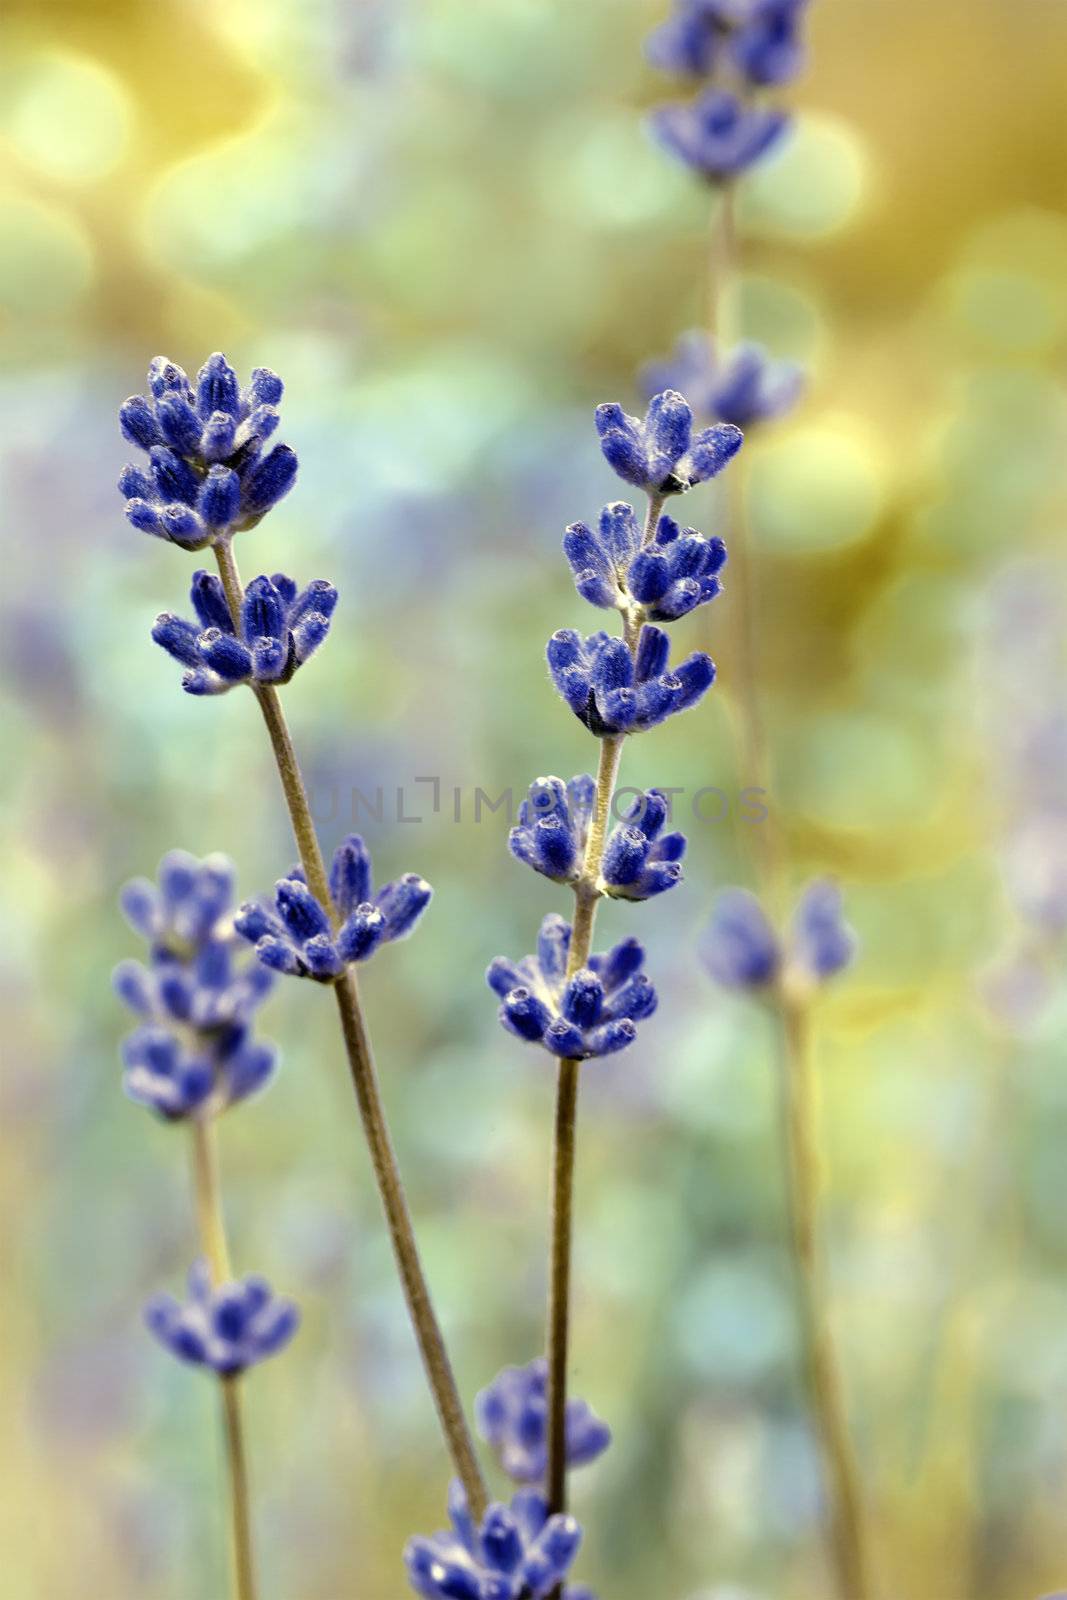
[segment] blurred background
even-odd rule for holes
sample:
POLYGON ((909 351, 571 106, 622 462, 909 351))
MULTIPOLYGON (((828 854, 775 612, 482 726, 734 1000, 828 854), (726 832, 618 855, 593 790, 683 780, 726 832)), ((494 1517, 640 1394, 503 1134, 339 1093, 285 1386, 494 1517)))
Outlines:
MULTIPOLYGON (((619 493, 591 429, 597 401, 638 405, 635 371, 705 313, 709 193, 652 147, 641 118, 672 87, 643 63, 642 38, 666 10, 654 0, 6 0, 0 193, 1 480, 9 536, 3 589, 6 1029, 0 1188, 5 1242, 0 1508, 4 1600, 221 1600, 226 1584, 215 1392, 141 1331, 141 1301, 180 1282, 194 1250, 183 1138, 122 1098, 117 1050, 125 1025, 108 973, 136 944, 115 909, 118 886, 174 846, 233 855, 246 894, 272 883, 294 855, 260 724, 247 695, 191 700, 147 633, 158 610, 183 608, 195 558, 132 531, 113 485, 128 456, 114 414, 159 351, 194 370, 212 349, 286 377, 282 433, 302 462, 297 489, 237 550, 244 570, 331 577, 343 594, 328 647, 284 694, 326 843, 361 824, 382 875, 419 870, 438 894, 418 937, 375 961, 363 984, 403 1168, 465 1396, 541 1346, 552 1072, 500 1031, 481 974, 492 955, 528 951, 541 916, 567 897, 506 857, 506 820, 472 800, 587 767, 592 744, 549 689, 541 650, 555 627, 593 625, 558 552, 561 528, 619 493), (385 818, 352 817, 352 791, 382 786, 385 818)), ((797 135, 745 188, 737 313, 747 332, 811 367, 807 401, 746 451, 760 599, 759 672, 774 752, 773 811, 787 833, 795 882, 825 870, 842 879, 863 958, 820 1006, 818 1041, 835 1322, 888 1591, 907 1600, 1023 1600, 1067 1581, 1062 1509, 1067 1491, 1067 996, 1055 945, 1065 908, 1067 355, 1067 7, 1058 0, 814 0, 797 135)), ((721 789, 692 835, 687 885, 661 902, 603 911, 603 938, 640 928, 664 1003, 631 1053, 585 1069, 578 1202, 575 1385, 616 1428, 615 1448, 574 1483, 587 1538, 579 1574, 607 1600, 809 1600, 826 1594, 815 1465, 799 1384, 774 1111, 775 1030, 759 1010, 713 990, 693 950, 717 885, 751 880, 752 828, 739 808, 728 655, 700 709, 628 749, 623 781, 721 789)), ((264 1600, 398 1600, 402 1540, 441 1525, 446 1467, 397 1289, 329 1007, 308 985, 281 984, 262 1021, 286 1059, 272 1091, 222 1124, 223 1180, 236 1260, 301 1301, 305 1325, 288 1354, 248 1382, 248 1407, 264 1600)), ((729 537, 713 489, 685 500, 685 520, 729 537)))

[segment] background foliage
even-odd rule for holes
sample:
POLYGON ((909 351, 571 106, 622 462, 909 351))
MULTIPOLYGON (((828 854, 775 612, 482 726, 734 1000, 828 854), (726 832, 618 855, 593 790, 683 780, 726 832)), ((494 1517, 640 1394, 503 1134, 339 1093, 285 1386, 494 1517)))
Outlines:
MULTIPOLYGON (((481 971, 498 950, 521 954, 557 892, 505 860, 503 815, 473 816, 473 798, 586 764, 589 741, 550 693, 540 654, 549 631, 585 620, 557 548, 562 526, 617 494, 590 427, 596 401, 636 402, 633 370, 703 315, 708 195, 650 146, 639 114, 663 92, 640 47, 662 8, 641 0, 52 0, 7 0, 0 219, 1 482, 10 531, 3 597, 7 927, 0 960, 7 1015, 0 1190, 7 1246, 0 1497, 5 1598, 183 1600, 222 1590, 214 1392, 151 1345, 137 1319, 146 1292, 176 1284, 191 1252, 183 1142, 122 1100, 108 970, 130 947, 114 891, 173 845, 232 853, 248 891, 272 881, 293 856, 262 733, 246 696, 196 703, 146 635, 157 610, 181 607, 193 561, 126 528, 113 484, 126 455, 113 414, 158 350, 193 368, 212 348, 287 377, 284 435, 303 461, 297 491, 240 549, 244 570, 330 576, 343 593, 329 647, 285 694, 327 838, 350 828, 351 789, 385 789, 386 821, 363 821, 382 873, 422 871, 439 896, 418 938, 375 963, 365 989, 411 1198, 467 1395, 541 1341, 550 1075, 500 1034, 481 971), (415 776, 442 782, 440 814, 415 776)), ((1011 731, 1061 695, 1067 310, 1063 87, 1067 10, 1058 0, 816 0, 799 135, 752 183, 742 212, 748 264, 737 309, 748 329, 814 368, 807 404, 749 452, 761 598, 760 665, 778 763, 774 801, 802 876, 828 868, 844 879, 865 955, 821 1010, 820 1049, 836 1318, 881 1547, 896 1591, 912 1600, 1007 1600, 1064 1582, 1061 1509, 1067 1488, 1067 1098, 1062 984, 1025 1035, 990 1023, 975 978, 1017 935, 997 861, 1012 824, 1011 731), (1039 625, 1049 646, 1034 672, 1025 653, 1039 625)), ((728 815, 695 826, 688 886, 641 913, 664 1010, 630 1055, 586 1068, 579 1201, 576 1385, 616 1427, 617 1447, 576 1488, 588 1535, 581 1576, 613 1600, 734 1593, 802 1599, 823 1588, 810 1443, 799 1403, 773 1112, 773 1038, 760 1015, 713 992, 692 954, 715 884, 746 877, 749 851, 731 740, 730 661, 720 651, 721 685, 698 711, 628 753, 623 782, 719 786, 728 815)), ((306 1308, 294 1349, 248 1385, 266 1600, 394 1600, 404 1535, 439 1523, 444 1469, 340 1064, 331 1008, 283 984, 265 1020, 287 1057, 273 1092, 222 1130, 225 1182, 239 1268, 264 1270, 306 1308)), ((683 508, 704 531, 722 531, 711 489, 683 508)))

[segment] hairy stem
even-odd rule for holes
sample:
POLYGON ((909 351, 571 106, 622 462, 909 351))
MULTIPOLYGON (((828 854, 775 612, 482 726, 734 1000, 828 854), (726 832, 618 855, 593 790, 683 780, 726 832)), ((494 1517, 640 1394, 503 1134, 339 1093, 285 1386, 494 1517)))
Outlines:
POLYGON ((783 1115, 791 1241, 796 1273, 804 1363, 814 1423, 823 1462, 829 1508, 831 1552, 840 1600, 872 1600, 875 1593, 859 1475, 848 1427, 840 1372, 827 1312, 828 1299, 818 1236, 818 1158, 810 1042, 810 1022, 807 1004, 785 996, 781 1003, 784 1046, 783 1075, 783 1115))
MULTIPOLYGON (((252 1549, 248 1478, 243 1435, 240 1376, 220 1376, 229 1498, 231 1557, 234 1600, 255 1600, 256 1590, 252 1549)), ((206 1116, 191 1119, 193 1150, 193 1183, 199 1238, 208 1265, 212 1283, 216 1288, 233 1278, 221 1204, 214 1121, 206 1116)))
MULTIPOLYGON (((347 1057, 365 1137, 412 1324, 451 1461, 464 1487, 472 1514, 480 1521, 486 1507, 487 1495, 454 1376, 421 1261, 381 1097, 376 1068, 354 971, 349 970, 334 985, 347 1057)), ((271 685, 254 689, 271 743, 301 861, 311 891, 335 921, 326 870, 303 779, 279 695, 271 685)), ((232 616, 239 618, 243 591, 231 546, 227 540, 214 546, 220 574, 232 616)))

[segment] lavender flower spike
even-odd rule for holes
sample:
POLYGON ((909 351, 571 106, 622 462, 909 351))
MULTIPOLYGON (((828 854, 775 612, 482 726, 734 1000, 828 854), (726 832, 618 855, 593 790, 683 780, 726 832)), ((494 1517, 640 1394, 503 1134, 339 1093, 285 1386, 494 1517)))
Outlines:
MULTIPOLYGON (((557 777, 537 778, 519 809, 519 822, 509 835, 509 845, 515 857, 556 882, 576 885, 581 875, 595 796, 595 783, 590 775, 577 775, 566 784, 557 777)), ((669 817, 669 804, 661 791, 654 789, 638 794, 607 840, 597 885, 601 892, 617 899, 644 900, 670 889, 681 881, 686 840, 683 834, 662 832, 669 817)))
POLYGON ((216 1114, 263 1088, 276 1070, 277 1051, 252 1037, 252 1015, 272 988, 272 976, 254 961, 238 960, 243 949, 233 927, 233 871, 224 857, 209 857, 203 862, 176 850, 161 862, 158 888, 147 880, 133 880, 123 892, 123 906, 132 925, 150 941, 148 964, 127 960, 117 967, 112 981, 117 995, 137 1017, 139 1025, 123 1042, 124 1088, 130 1098, 170 1121, 197 1115, 216 1114))
POLYGON ((156 1296, 146 1304, 144 1315, 147 1327, 162 1344, 183 1361, 225 1376, 234 1376, 279 1352, 291 1340, 299 1324, 299 1311, 292 1302, 276 1297, 265 1279, 250 1276, 212 1289, 205 1262, 199 1261, 188 1275, 188 1298, 183 1306, 170 1295, 156 1296))
POLYGON ((844 919, 840 891, 832 881, 822 878, 811 883, 800 896, 787 937, 780 939, 755 895, 741 889, 726 890, 719 898, 698 948, 704 964, 712 978, 724 987, 764 991, 780 981, 803 992, 820 986, 850 964, 856 953, 857 939, 844 919))
POLYGON ((238 933, 255 945, 260 962, 273 970, 332 984, 350 964, 367 960, 381 944, 408 936, 432 898, 430 885, 416 874, 406 874, 373 893, 370 856, 361 835, 349 835, 335 851, 330 873, 330 891, 338 926, 335 932, 330 913, 312 894, 299 867, 275 885, 275 912, 254 901, 243 904, 235 924, 238 933))
POLYGON ((711 88, 692 102, 664 105, 651 113, 650 130, 663 146, 709 182, 722 183, 738 176, 756 163, 778 143, 791 123, 786 112, 746 104, 730 91, 711 88))
MULTIPOLYGON (((507 1366, 477 1398, 476 1413, 481 1434, 492 1445, 507 1476, 520 1483, 543 1483, 547 1467, 547 1362, 539 1357, 523 1367, 507 1366)), ((566 1407, 566 1457, 569 1470, 597 1459, 611 1443, 611 1431, 582 1399, 570 1398, 566 1407)))
POLYGON ((798 401, 804 386, 804 371, 794 362, 773 359, 761 345, 746 341, 728 352, 720 352, 711 337, 698 329, 682 335, 668 358, 648 364, 641 373, 642 386, 649 395, 670 385, 687 393, 697 415, 732 423, 744 429, 786 414, 798 401))
POLYGON ((578 592, 591 603, 602 608, 616 607, 634 626, 645 621, 674 621, 715 598, 722 589, 718 576, 728 557, 722 538, 705 539, 692 528, 680 529, 675 519, 662 514, 647 545, 632 507, 626 502, 614 502, 602 508, 596 532, 580 521, 567 527, 562 546, 572 570, 578 592))
POLYGON ((240 388, 233 367, 217 352, 201 368, 194 388, 183 369, 163 357, 154 358, 148 373, 149 394, 132 396, 120 407, 120 425, 125 438, 148 454, 148 469, 129 464, 119 478, 119 489, 126 501, 126 516, 134 527, 194 551, 254 526, 293 486, 298 460, 289 446, 277 445, 264 455, 263 447, 278 426, 282 381, 266 368, 254 369, 247 387, 240 388))
POLYGON ((257 577, 248 584, 242 604, 239 630, 235 628, 220 578, 201 569, 193 574, 190 599, 197 618, 194 622, 167 612, 158 617, 152 631, 153 640, 186 668, 181 687, 193 695, 217 695, 242 684, 286 684, 325 640, 338 596, 333 586, 320 578, 298 592, 296 583, 284 574, 257 577))
POLYGON ((660 497, 684 492, 718 474, 740 449, 743 440, 739 429, 729 424, 718 424, 693 434, 691 409, 682 395, 670 389, 652 397, 644 420, 628 415, 615 403, 598 405, 594 419, 603 454, 620 478, 652 495, 660 497))
POLYGON ((558 914, 549 914, 541 923, 537 953, 515 962, 503 957, 496 958, 485 973, 488 984, 502 1001, 498 1018, 507 1030, 526 1042, 539 1044, 556 1058, 580 1060, 617 1053, 634 1041, 638 1023, 653 1014, 657 1004, 656 992, 642 969, 645 951, 635 938, 626 939, 605 954, 591 955, 587 964, 567 979, 566 972, 572 927, 558 914))
POLYGON ((409 1540, 403 1556, 411 1589, 427 1600, 543 1600, 566 1577, 581 1545, 582 1530, 573 1517, 563 1514, 549 1516, 544 1498, 533 1490, 519 1490, 508 1507, 498 1503, 490 1504, 480 1525, 476 1526, 461 1486, 454 1481, 449 1494, 450 1529, 428 1537, 418 1536, 409 1540))
POLYGON ((711 686, 715 677, 715 665, 705 653, 695 652, 672 670, 669 666, 669 638, 659 627, 643 626, 633 655, 623 640, 601 631, 584 638, 571 629, 560 630, 549 640, 545 654, 556 689, 582 723, 598 738, 606 734, 643 732, 695 704, 711 686))

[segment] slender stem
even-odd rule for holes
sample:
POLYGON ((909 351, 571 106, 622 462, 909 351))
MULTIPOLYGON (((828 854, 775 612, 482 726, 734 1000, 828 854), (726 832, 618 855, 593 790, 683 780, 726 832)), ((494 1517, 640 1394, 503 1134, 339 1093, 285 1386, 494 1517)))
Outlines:
POLYGON ((234 1589, 237 1600, 255 1600, 256 1588, 253 1563, 249 1505, 249 1490, 242 1417, 241 1375, 231 1375, 220 1378, 223 1407, 225 1441, 231 1489, 231 1512, 234 1589))
POLYGON ((442 1332, 437 1320, 417 1246, 395 1153, 392 1146, 354 975, 349 971, 334 987, 359 1111, 408 1309, 448 1450, 465 1491, 472 1515, 479 1523, 487 1506, 487 1496, 442 1332))
POLYGON ((202 1250, 207 1260, 213 1284, 217 1285, 230 1281, 232 1272, 222 1210, 214 1120, 206 1116, 191 1118, 193 1157, 193 1182, 198 1231, 202 1250))
MULTIPOLYGON (((221 1376, 219 1381, 223 1406, 224 1438, 228 1477, 233 1591, 236 1600, 256 1600, 249 1500, 249 1486, 243 1435, 240 1376, 221 1376)), ((191 1119, 193 1154, 193 1183, 199 1236, 214 1288, 233 1278, 222 1210, 214 1122, 210 1117, 191 1119)))
MULTIPOLYGON (((551 1221, 548 1327, 548 1467, 547 1490, 550 1513, 566 1508, 566 1434, 565 1424, 570 1313, 574 1170, 575 1166, 579 1061, 570 1058, 560 1061, 557 1081, 550 1205, 551 1221)), ((588 963, 600 891, 597 887, 611 805, 622 752, 622 734, 601 740, 594 809, 589 826, 582 877, 575 890, 575 911, 567 970, 568 978, 588 963)))
POLYGON ((710 334, 725 348, 733 342, 732 329, 729 324, 730 297, 734 290, 738 258, 735 198, 735 188, 731 182, 722 187, 718 205, 712 210, 709 247, 708 324, 710 334))
MULTIPOLYGON (((464 1488, 472 1514, 480 1521, 487 1505, 487 1494, 419 1253, 383 1106, 372 1050, 354 972, 349 971, 334 985, 345 1046, 363 1128, 412 1324, 450 1457, 464 1488)), ((312 893, 334 919, 325 865, 303 779, 279 695, 272 686, 258 686, 255 691, 271 743, 303 869, 312 893)), ((229 541, 214 546, 220 574, 232 616, 238 619, 244 592, 229 541)))
POLYGON ((818 1235, 818 1159, 810 1033, 810 1013, 806 1002, 783 996, 781 1006, 784 1047, 783 1074, 783 1117, 792 1250, 796 1271, 804 1361, 814 1421, 823 1461, 829 1505, 831 1551, 840 1600, 872 1600, 875 1591, 858 1469, 848 1428, 839 1367, 827 1313, 827 1294, 818 1235))

